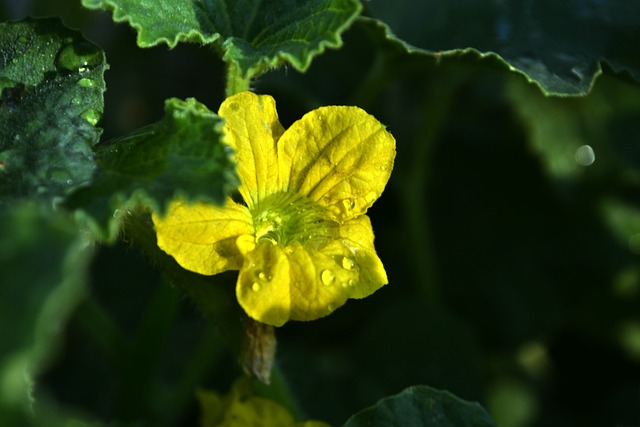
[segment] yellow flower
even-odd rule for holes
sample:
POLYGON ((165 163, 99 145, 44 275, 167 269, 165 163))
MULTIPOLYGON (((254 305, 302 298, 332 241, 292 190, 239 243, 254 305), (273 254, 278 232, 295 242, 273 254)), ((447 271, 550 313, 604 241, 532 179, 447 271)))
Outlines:
POLYGON ((262 323, 279 326, 290 320, 313 320, 329 314, 350 298, 365 298, 387 283, 386 273, 375 251, 373 230, 366 211, 383 192, 391 172, 395 155, 395 140, 376 119, 358 107, 336 106, 322 107, 308 113, 286 130, 279 123, 273 97, 244 92, 225 99, 217 113, 225 119, 226 142, 235 150, 243 204, 230 199, 221 207, 203 203, 189 204, 182 201, 172 201, 165 217, 153 216, 159 247, 175 258, 183 268, 205 275, 212 275, 228 270, 240 270, 236 288, 237 300, 249 316, 262 323))
POLYGON ((235 381, 228 395, 223 397, 214 392, 199 389, 196 393, 202 412, 200 426, 205 427, 331 427, 322 421, 313 420, 302 422, 296 422, 293 417, 286 408, 274 401, 261 397, 253 395, 248 378, 246 377, 235 381))

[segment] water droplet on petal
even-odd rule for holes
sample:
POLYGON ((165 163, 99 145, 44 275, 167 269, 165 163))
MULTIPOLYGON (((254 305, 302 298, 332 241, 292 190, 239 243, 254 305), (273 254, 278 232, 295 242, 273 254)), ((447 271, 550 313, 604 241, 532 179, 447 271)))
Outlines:
POLYGON ((328 306, 327 304, 327 311, 329 312, 333 312, 335 310, 335 306, 333 304, 329 304, 328 306))
POLYGON ((259 283, 255 282, 253 282, 252 286, 252 290, 255 292, 257 292, 261 290, 261 285, 259 283))
POLYGON ((356 265, 355 261, 352 259, 346 256, 344 256, 343 255, 341 264, 344 269, 349 270, 353 269, 356 265))
POLYGON ((272 278, 272 276, 262 271, 261 270, 258 274, 259 279, 263 281, 270 281, 272 278))
POLYGON ((343 200, 342 201, 343 206, 346 210, 350 210, 354 208, 355 204, 354 200, 352 199, 345 199, 343 200))
POLYGON ((322 283, 326 286, 331 286, 334 282, 336 277, 335 273, 331 270, 326 269, 321 272, 321 279, 322 283))

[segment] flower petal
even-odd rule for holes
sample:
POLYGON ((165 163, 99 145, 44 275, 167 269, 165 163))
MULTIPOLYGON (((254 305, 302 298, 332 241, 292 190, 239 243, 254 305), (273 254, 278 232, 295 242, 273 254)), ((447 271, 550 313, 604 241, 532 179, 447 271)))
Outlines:
POLYGON ((373 233, 369 219, 365 215, 344 224, 340 229, 339 238, 326 241, 319 247, 309 244, 294 243, 284 248, 267 243, 258 244, 252 251, 245 254, 245 262, 238 278, 237 291, 238 300, 247 314, 260 322, 280 327, 289 320, 314 320, 328 315, 343 304, 350 298, 365 298, 387 283, 387 276, 373 246, 373 233))
POLYGON ((185 269, 204 275, 213 275, 228 270, 239 269, 243 263, 243 258, 236 245, 237 237, 244 235, 252 235, 254 231, 252 219, 248 209, 228 199, 223 207, 202 203, 190 204, 180 201, 173 201, 170 205, 166 215, 162 217, 154 213, 152 217, 156 229, 158 246, 164 251, 173 257, 185 269))
POLYGON ((224 128, 228 143, 236 152, 237 169, 241 180, 241 185, 239 190, 249 207, 255 206, 257 202, 278 189, 278 172, 276 152, 276 142, 284 132, 283 126, 279 123, 274 99, 267 95, 262 96, 247 92, 242 92, 228 98, 221 104, 218 114, 226 120, 224 128))
POLYGON ((281 185, 284 191, 298 192, 315 200, 322 206, 327 208, 341 223, 364 213, 382 193, 390 176, 395 155, 395 140, 380 122, 360 108, 343 106, 328 106, 314 110, 292 125, 282 136, 277 144, 281 185))
POLYGON ((238 277, 236 288, 236 294, 238 301, 247 314, 252 318, 263 323, 275 326, 282 326, 290 317, 290 285, 289 262, 282 248, 268 243, 258 244, 252 251, 244 254, 245 261, 238 277))
POLYGON ((355 257, 355 268, 357 268, 359 273, 359 281, 355 287, 350 291, 350 298, 358 299, 367 297, 384 285, 388 283, 387 276, 384 267, 375 250, 374 243, 374 235, 369 216, 364 215, 347 222, 340 229, 340 234, 342 237, 342 244, 350 249, 355 257))

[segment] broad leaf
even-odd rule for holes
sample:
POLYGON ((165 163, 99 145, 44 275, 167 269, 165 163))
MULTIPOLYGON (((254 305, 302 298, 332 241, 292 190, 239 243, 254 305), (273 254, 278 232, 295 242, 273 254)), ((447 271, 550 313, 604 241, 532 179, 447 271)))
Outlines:
POLYGON ((235 188, 238 182, 229 148, 222 141, 222 119, 194 99, 185 100, 169 99, 165 105, 165 117, 161 122, 143 129, 127 137, 101 144, 97 148, 98 170, 92 184, 71 195, 68 202, 70 208, 79 209, 88 215, 97 232, 107 239, 114 237, 119 218, 125 209, 135 203, 140 202, 158 211, 162 212, 170 200, 176 197, 210 200, 216 203, 222 203, 226 195, 235 188))
POLYGON ((637 54, 637 41, 640 34, 640 3, 623 0, 600 2, 582 0, 571 2, 548 0, 531 1, 527 0, 501 1, 486 0, 473 2, 427 0, 422 2, 382 0, 366 4, 370 13, 388 24, 399 37, 416 46, 429 50, 433 55, 446 56, 466 48, 473 48, 481 52, 498 54, 517 71, 522 72, 549 94, 572 95, 585 94, 591 88, 594 79, 601 71, 600 62, 605 61, 615 70, 627 70, 640 81, 640 61, 637 54))
POLYGON ((84 6, 93 9, 108 9, 113 11, 113 19, 117 22, 127 22, 138 31, 138 46, 149 47, 164 43, 173 48, 179 42, 193 42, 203 44, 215 44, 223 53, 223 58, 226 62, 234 64, 245 78, 256 77, 270 69, 287 63, 301 71, 306 70, 314 56, 320 53, 327 47, 337 47, 341 45, 340 35, 358 14, 361 8, 359 0, 235 0, 231 1, 217 0, 81 0, 84 6))
POLYGON ((37 197, 51 199, 62 197, 89 180, 95 168, 91 146, 98 141, 101 130, 95 127, 101 118, 105 86, 103 75, 106 68, 104 53, 97 47, 84 39, 80 34, 65 27, 56 19, 34 20, 29 19, 21 22, 0 24, 0 196, 5 202, 24 197, 37 197))
POLYGON ((426 386, 413 386, 396 395, 382 399, 375 405, 356 414, 345 423, 342 427, 392 427, 396 426, 427 427, 495 427, 494 423, 484 409, 477 403, 466 402, 446 391, 437 390, 426 386))
MULTIPOLYGON (((24 409, 31 404, 33 379, 49 364, 59 345, 66 320, 78 303, 85 295, 85 277, 92 250, 84 237, 78 234, 75 225, 66 217, 34 203, 19 203, 0 211, 0 269, 3 279, 0 283, 0 382, 0 406, 12 407, 17 410, 24 409)), ((7 425, 4 420, 0 415, 0 424, 7 425)))

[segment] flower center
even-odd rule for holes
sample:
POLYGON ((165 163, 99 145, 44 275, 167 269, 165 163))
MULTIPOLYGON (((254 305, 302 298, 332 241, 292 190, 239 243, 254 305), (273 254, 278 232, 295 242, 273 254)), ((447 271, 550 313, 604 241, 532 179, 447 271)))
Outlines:
POLYGON ((304 243, 315 240, 318 245, 324 240, 332 238, 337 228, 337 224, 333 221, 329 220, 325 214, 325 210, 314 201, 306 197, 293 193, 282 192, 271 195, 258 203, 251 211, 254 223, 256 243, 267 242, 285 247, 292 243, 304 243))

